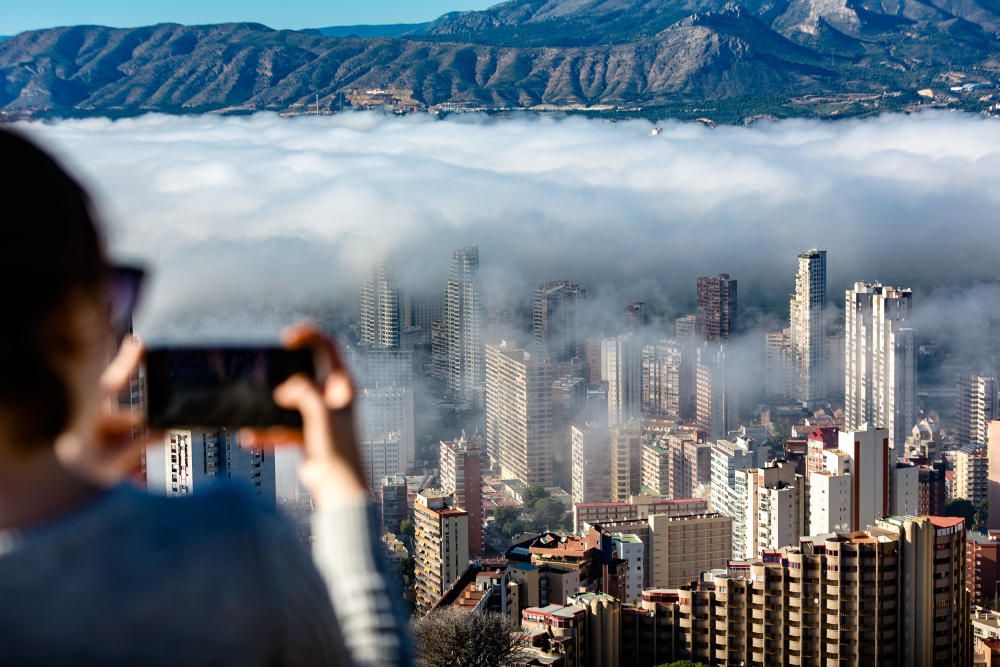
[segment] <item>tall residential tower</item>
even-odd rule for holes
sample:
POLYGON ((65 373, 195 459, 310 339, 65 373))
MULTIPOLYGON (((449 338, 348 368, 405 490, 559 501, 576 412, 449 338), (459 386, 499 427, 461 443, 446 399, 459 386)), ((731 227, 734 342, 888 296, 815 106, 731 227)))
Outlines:
POLYGON ((825 250, 813 249, 799 254, 795 291, 790 302, 790 326, 792 353, 798 373, 797 399, 807 406, 827 397, 826 361, 826 338, 825 311, 827 304, 827 256, 825 250))

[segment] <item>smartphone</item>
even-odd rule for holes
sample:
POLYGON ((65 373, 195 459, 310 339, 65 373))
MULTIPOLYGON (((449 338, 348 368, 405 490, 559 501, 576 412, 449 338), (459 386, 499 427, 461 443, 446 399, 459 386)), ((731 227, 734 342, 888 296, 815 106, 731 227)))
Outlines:
POLYGON ((148 349, 145 355, 147 422, 150 427, 156 429, 203 427, 300 427, 302 423, 299 412, 281 408, 273 401, 273 390, 291 376, 300 373, 315 377, 315 362, 312 350, 289 350, 278 347, 164 347, 148 349))

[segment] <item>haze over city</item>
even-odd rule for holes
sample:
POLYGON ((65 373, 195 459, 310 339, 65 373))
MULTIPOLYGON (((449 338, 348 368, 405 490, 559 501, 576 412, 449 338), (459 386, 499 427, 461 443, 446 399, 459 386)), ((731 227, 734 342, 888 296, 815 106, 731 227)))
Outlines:
POLYGON ((1000 666, 1000 149, 1000 11, 987 3, 676 0, 544 0, 299 3, 23 2, 0 16, 0 208, 10 241, 0 278, 8 319, 0 330, 0 662, 16 664, 325 664, 349 667, 557 667, 1000 666))

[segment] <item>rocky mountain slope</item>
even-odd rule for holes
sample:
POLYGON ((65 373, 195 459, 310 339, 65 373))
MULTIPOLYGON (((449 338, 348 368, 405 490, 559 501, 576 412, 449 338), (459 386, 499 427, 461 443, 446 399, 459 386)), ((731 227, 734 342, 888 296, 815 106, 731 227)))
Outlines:
POLYGON ((746 0, 722 5, 718 0, 512 0, 485 11, 450 14, 398 37, 334 37, 315 31, 277 31, 258 24, 187 26, 168 24, 131 29, 79 26, 24 33, 0 42, 0 111, 8 115, 132 114, 152 110, 170 112, 303 109, 318 102, 320 110, 353 104, 419 108, 659 108, 669 115, 698 114, 701 108, 729 109, 738 115, 836 113, 839 105, 848 113, 915 97, 916 90, 972 82, 988 83, 1000 78, 1000 12, 996 0, 746 0))

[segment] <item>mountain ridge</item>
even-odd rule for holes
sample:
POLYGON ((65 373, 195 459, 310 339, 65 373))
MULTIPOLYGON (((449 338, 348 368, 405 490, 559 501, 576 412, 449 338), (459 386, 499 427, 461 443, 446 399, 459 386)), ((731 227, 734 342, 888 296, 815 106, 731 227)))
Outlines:
MULTIPOLYGON (((998 18, 989 6, 972 0, 748 0, 742 3, 699 0, 513 0, 483 11, 448 14, 412 33, 389 36, 326 36, 319 29, 290 31, 249 23, 190 26, 163 24, 127 29, 75 26, 22 33, 0 42, 0 113, 7 117, 251 111, 320 112, 350 107, 448 111, 461 110, 553 109, 691 116, 708 107, 731 121, 762 115, 852 115, 927 101, 926 87, 946 91, 956 83, 991 83, 1000 77, 998 18)), ((936 93, 937 103, 973 104, 975 100, 936 93)))

